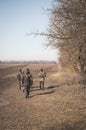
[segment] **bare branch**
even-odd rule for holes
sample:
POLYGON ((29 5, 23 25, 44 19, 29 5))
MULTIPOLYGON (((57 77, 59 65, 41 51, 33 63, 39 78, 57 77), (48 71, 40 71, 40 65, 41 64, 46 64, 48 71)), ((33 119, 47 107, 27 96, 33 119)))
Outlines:
POLYGON ((49 37, 52 38, 50 37, 57 39, 55 38, 60 39, 70 39, 70 37, 59 37, 54 35, 56 34, 52 34, 40 33, 36 32, 38 33, 29 33, 25 35, 28 36, 32 36, 30 35, 39 36, 49 37))

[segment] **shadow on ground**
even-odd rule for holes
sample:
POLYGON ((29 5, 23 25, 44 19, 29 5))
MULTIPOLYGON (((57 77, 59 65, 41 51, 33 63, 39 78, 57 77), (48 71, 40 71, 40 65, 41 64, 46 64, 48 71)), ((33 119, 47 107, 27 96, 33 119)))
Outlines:
POLYGON ((53 86, 48 86, 47 90, 48 89, 58 88, 60 86, 58 85, 51 85, 53 86))
POLYGON ((42 95, 51 94, 55 92, 54 90, 48 91, 42 90, 42 92, 35 94, 29 97, 31 98, 38 95, 42 95))
MULTIPOLYGON (((45 90, 57 88, 60 86, 58 85, 53 85, 49 86, 46 88, 45 89, 45 90)), ((32 86, 31 89, 31 91, 35 91, 40 90, 40 87, 38 86, 32 86)))

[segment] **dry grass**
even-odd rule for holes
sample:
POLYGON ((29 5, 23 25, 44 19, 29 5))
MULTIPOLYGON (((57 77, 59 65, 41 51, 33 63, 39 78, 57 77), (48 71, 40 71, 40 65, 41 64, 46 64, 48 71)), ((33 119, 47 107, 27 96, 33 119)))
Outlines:
POLYGON ((65 72, 63 73, 56 72, 57 66, 55 65, 46 64, 46 65, 35 64, 35 65, 20 66, 20 65, 16 67, 14 66, 10 68, 10 67, 5 68, 5 73, 3 69, 3 73, 2 75, 2 72, 0 77, 3 75, 3 80, 1 77, 0 79, 0 130, 86 130, 86 96, 83 90, 83 85, 81 85, 77 84, 76 79, 77 81, 77 77, 74 73, 74 75, 70 75, 70 74, 65 72), (23 92, 18 90, 18 86, 16 78, 17 71, 21 66, 25 71, 25 68, 29 67, 34 77, 34 83, 31 89, 30 95, 31 97, 30 99, 26 99, 24 98, 24 94, 23 92), (45 71, 47 71, 46 83, 45 84, 45 91, 39 90, 38 76, 37 75, 40 69, 40 68, 44 68, 45 71))

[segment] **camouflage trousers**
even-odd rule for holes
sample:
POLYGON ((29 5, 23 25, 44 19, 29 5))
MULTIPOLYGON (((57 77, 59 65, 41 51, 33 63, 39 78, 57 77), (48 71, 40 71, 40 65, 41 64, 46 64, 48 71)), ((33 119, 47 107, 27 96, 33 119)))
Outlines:
POLYGON ((29 97, 30 91, 30 85, 26 86, 24 88, 25 95, 25 98, 29 97))
POLYGON ((40 89, 42 89, 43 91, 44 87, 44 81, 39 81, 40 89))
POLYGON ((22 90, 20 89, 24 86, 23 85, 22 81, 19 81, 19 90, 22 90))

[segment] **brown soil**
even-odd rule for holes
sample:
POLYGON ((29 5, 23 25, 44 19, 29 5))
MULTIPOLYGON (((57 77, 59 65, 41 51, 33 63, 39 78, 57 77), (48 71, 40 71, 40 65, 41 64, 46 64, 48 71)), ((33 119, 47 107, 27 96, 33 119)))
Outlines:
POLYGON ((77 80, 77 75, 75 74, 71 74, 67 72, 58 72, 58 70, 57 65, 49 64, 44 65, 38 64, 31 64, 29 65, 18 65, 1 67, 0 70, 0 130, 86 130, 86 96, 85 91, 83 85, 78 83, 77 80), (26 99, 23 91, 18 89, 18 83, 16 77, 18 71, 21 67, 24 71, 27 67, 29 67, 34 78, 34 83, 32 87, 31 88, 30 95, 30 99, 26 99), (44 68, 44 69, 47 73, 47 74, 45 85, 45 89, 40 91, 39 87, 38 76, 37 76, 40 69, 40 68, 44 68))

